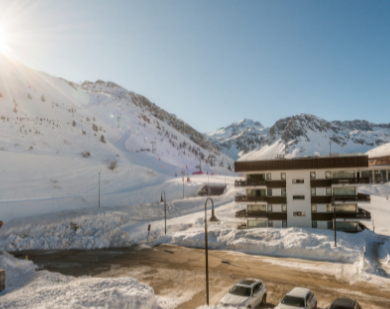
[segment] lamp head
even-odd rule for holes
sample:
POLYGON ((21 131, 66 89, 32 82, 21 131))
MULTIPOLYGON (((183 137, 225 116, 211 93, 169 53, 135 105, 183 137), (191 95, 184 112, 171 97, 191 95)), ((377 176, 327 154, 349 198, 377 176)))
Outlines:
POLYGON ((161 199, 160 202, 164 202, 162 193, 161 195, 161 199))

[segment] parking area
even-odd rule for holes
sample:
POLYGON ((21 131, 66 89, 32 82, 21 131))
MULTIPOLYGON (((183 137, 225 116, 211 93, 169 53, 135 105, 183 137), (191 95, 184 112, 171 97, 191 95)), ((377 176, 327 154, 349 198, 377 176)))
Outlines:
MULTIPOLYGON (((26 255, 42 268, 74 276, 90 275, 100 277, 110 277, 131 276, 153 287, 162 308, 192 309, 205 304, 205 255, 203 250, 172 246, 160 246, 152 248, 142 248, 138 247, 118 249, 52 251, 54 252, 36 251, 15 252, 15 256, 22 258, 26 255)), ((256 256, 224 251, 209 251, 210 304, 218 304, 231 286, 241 279, 250 277, 262 279, 266 285, 268 291, 267 304, 261 308, 274 308, 285 293, 295 286, 310 288, 317 296, 319 308, 327 308, 335 298, 343 296, 358 299, 363 308, 390 308, 390 295, 387 287, 374 284, 362 280, 357 277, 343 276, 342 264, 337 264, 341 272, 327 274, 324 269, 334 269, 335 265, 331 263, 256 256), (319 267, 321 272, 312 271, 319 267)))

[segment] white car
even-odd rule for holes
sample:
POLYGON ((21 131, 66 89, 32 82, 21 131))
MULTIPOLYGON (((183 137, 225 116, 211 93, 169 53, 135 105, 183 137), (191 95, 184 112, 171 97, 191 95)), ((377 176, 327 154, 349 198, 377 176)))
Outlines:
POLYGON ((317 299, 314 293, 309 289, 297 287, 289 291, 280 302, 276 308, 283 309, 295 309, 299 308, 304 309, 317 309, 317 299))
POLYGON ((266 303, 267 292, 266 288, 264 284, 261 280, 257 279, 244 279, 235 284, 229 291, 228 294, 223 297, 221 301, 221 305, 225 306, 229 306, 251 308, 256 308, 258 305, 266 303))

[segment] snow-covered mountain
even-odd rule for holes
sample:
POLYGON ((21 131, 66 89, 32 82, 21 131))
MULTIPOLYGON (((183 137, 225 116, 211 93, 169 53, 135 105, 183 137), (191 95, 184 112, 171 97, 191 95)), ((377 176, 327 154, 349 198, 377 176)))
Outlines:
POLYGON ((202 169, 204 173, 215 174, 232 174, 233 160, 224 154, 203 135, 175 116, 160 108, 143 96, 128 90, 112 82, 96 81, 79 84, 33 70, 18 62, 0 55, 0 218, 13 217, 16 211, 20 213, 21 209, 15 206, 25 201, 23 208, 29 215, 32 206, 36 209, 34 213, 47 212, 50 203, 51 211, 97 205, 97 194, 98 172, 101 173, 101 191, 110 205, 126 205, 158 200, 158 196, 150 196, 145 188, 152 186, 158 186, 183 173, 190 175, 202 169), (32 205, 32 200, 39 201, 32 205), (145 190, 141 195, 139 189, 145 190))
POLYGON ((374 124, 363 120, 345 121, 335 121, 329 122, 313 115, 305 114, 301 114, 295 116, 284 118, 277 121, 274 125, 269 128, 265 128, 261 126, 254 126, 255 122, 249 120, 245 120, 206 134, 214 144, 221 148, 223 152, 236 160, 246 160, 267 159, 274 158, 278 155, 284 155, 287 157, 292 157, 312 155, 322 155, 331 153, 364 153, 377 146, 390 142, 390 124, 374 124), (241 127, 238 125, 243 122, 248 124, 241 127))

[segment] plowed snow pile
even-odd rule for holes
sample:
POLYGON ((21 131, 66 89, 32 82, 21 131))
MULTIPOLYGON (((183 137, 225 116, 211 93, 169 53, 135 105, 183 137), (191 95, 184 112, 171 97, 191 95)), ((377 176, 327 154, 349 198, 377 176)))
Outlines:
POLYGON ((86 308, 155 309, 159 308, 152 288, 132 278, 125 277, 113 279, 84 277, 76 278, 46 271, 35 272, 35 265, 31 262, 15 259, 6 253, 0 254, 0 268, 6 270, 6 290, 0 293, 1 300, 0 307, 5 309, 24 308, 34 309, 35 308, 64 308, 81 309, 86 308))

